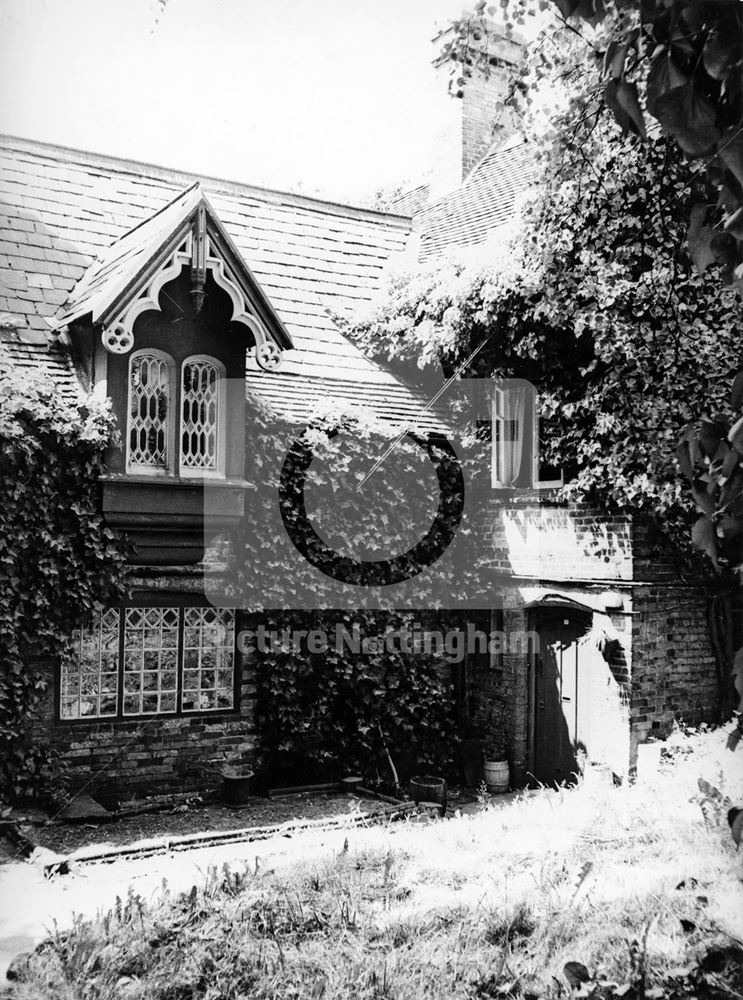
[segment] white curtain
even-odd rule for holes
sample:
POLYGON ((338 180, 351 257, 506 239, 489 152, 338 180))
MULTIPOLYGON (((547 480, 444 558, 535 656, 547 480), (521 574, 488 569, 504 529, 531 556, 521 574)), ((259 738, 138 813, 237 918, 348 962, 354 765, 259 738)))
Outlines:
POLYGON ((526 387, 497 387, 494 394, 494 413, 495 417, 493 431, 495 481, 502 486, 517 486, 529 458, 527 419, 527 407, 530 393, 526 387))

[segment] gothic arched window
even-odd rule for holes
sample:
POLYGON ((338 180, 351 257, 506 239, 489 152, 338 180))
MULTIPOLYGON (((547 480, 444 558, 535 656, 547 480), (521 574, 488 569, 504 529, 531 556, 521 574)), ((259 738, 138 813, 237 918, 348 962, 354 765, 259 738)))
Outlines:
POLYGON ((168 355, 156 350, 143 350, 132 355, 129 368, 129 396, 127 442, 127 465, 129 471, 155 472, 170 472, 173 467, 173 407, 174 387, 173 383, 174 363, 168 355))
POLYGON ((181 388, 180 467, 182 475, 222 474, 224 469, 224 367, 216 360, 203 354, 185 359, 182 368, 181 388))

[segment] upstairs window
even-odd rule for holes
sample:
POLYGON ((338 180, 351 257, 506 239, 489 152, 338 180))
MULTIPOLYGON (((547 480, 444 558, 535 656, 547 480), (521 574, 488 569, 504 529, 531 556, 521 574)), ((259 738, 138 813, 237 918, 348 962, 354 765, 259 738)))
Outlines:
POLYGON ((534 387, 528 382, 515 380, 505 380, 494 387, 492 417, 492 454, 491 458, 492 486, 498 488, 550 488, 562 485, 563 481, 561 469, 545 464, 540 455, 540 424, 537 412, 537 397, 534 387))
POLYGON ((173 359, 159 351, 148 350, 138 352, 132 356, 129 369, 129 397, 127 443, 127 470, 132 473, 161 475, 176 474, 187 477, 222 476, 224 472, 225 408, 224 404, 225 368, 217 359, 199 355, 188 358, 183 362, 177 398, 173 359))
POLYGON ((157 351, 142 351, 134 354, 130 360, 129 381, 128 471, 158 472, 165 473, 172 468, 172 441, 173 361, 166 355, 157 351))
POLYGON ((182 475, 219 474, 223 468, 222 454, 224 433, 222 425, 224 408, 222 402, 224 367, 213 359, 205 356, 195 356, 186 360, 182 367, 181 392, 181 442, 180 465, 182 475))

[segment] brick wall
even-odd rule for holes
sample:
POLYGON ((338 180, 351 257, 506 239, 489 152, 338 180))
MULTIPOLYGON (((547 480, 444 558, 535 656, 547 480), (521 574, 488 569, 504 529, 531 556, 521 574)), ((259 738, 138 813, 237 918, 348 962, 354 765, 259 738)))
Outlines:
POLYGON ((635 588, 633 602, 635 612, 632 631, 633 665, 631 714, 632 728, 631 761, 635 762, 637 744, 646 742, 649 737, 662 738, 670 732, 674 719, 681 719, 690 724, 714 721, 718 696, 715 660, 707 630, 705 598, 692 588, 676 585, 653 585, 635 588))
MULTIPOLYGON (((528 684, 528 657, 521 652, 511 650, 503 655, 504 692, 509 708, 507 719, 508 753, 511 776, 511 784, 515 787, 523 786, 527 779, 529 746, 528 741, 529 736, 528 713, 529 707, 528 684)), ((528 614, 522 609, 506 609, 503 616, 504 630, 508 635, 527 630, 529 625, 528 614)))
POLYGON ((485 557, 499 574, 536 579, 576 581, 598 580, 630 582, 633 577, 632 521, 630 515, 614 515, 610 517, 591 507, 578 504, 555 504, 527 498, 516 501, 491 499, 483 523, 483 535, 486 548, 485 557))
MULTIPOLYGON (((620 640, 608 660, 598 656, 590 667, 590 757, 608 763, 621 775, 634 760, 638 743, 668 733, 675 717, 694 723, 713 719, 717 698, 715 663, 706 628, 706 605, 703 595, 677 580, 672 560, 651 530, 624 516, 606 517, 586 506, 542 503, 527 499, 518 503, 490 501, 482 530, 488 561, 506 578, 501 596, 502 622, 482 620, 477 627, 503 628, 507 635, 529 631, 535 623, 524 604, 524 588, 542 583, 582 603, 614 589, 623 596, 624 608, 610 616, 620 640)), ((203 768, 228 758, 250 760, 255 747, 255 693, 250 662, 239 662, 241 681, 240 707, 237 713, 116 722, 54 722, 54 689, 50 687, 39 723, 71 767, 75 789, 91 780, 90 792, 106 804, 146 794, 197 792, 218 785, 218 778, 205 777, 203 768)), ((523 784, 529 767, 529 662, 525 652, 512 648, 498 658, 479 657, 469 660, 464 701, 471 712, 482 697, 501 697, 507 705, 506 727, 513 784, 523 784)), ((164 578, 161 572, 138 582, 157 596, 159 589, 198 593, 197 580, 164 578)))
MULTIPOLYGON (((609 663, 597 658, 590 671, 591 737, 590 756, 610 764, 621 775, 635 764, 637 743, 668 734, 675 718, 694 724, 714 720, 717 702, 716 665, 706 625, 706 599, 701 591, 679 579, 676 561, 664 538, 650 525, 627 515, 608 515, 586 505, 553 503, 525 496, 515 500, 490 498, 482 525, 486 559, 500 575, 499 583, 510 601, 515 603, 531 586, 555 589, 582 602, 588 597, 599 601, 608 588, 622 595, 623 610, 610 616, 620 640, 609 663)), ((519 773, 528 755, 521 742, 529 724, 525 707, 526 664, 513 657, 504 676, 512 719, 513 771, 519 773)))

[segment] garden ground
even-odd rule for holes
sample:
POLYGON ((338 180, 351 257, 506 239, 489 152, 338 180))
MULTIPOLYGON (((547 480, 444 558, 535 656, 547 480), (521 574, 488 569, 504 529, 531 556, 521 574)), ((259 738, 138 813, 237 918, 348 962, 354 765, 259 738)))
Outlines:
POLYGON ((16 901, 14 920, 0 934, 16 929, 18 951, 38 941, 42 913, 60 928, 27 962, 16 963, 11 995, 19 1000, 120 997, 168 1000, 215 997, 437 998, 565 995, 584 978, 583 995, 598 997, 738 997, 743 995, 743 855, 736 854, 721 804, 701 802, 696 780, 701 775, 735 801, 743 800, 741 761, 724 749, 724 733, 675 740, 675 752, 655 779, 622 789, 583 785, 573 790, 543 791, 479 813, 348 831, 313 831, 291 837, 84 868, 46 882, 30 864, 6 866, 0 875, 2 897, 16 901))

